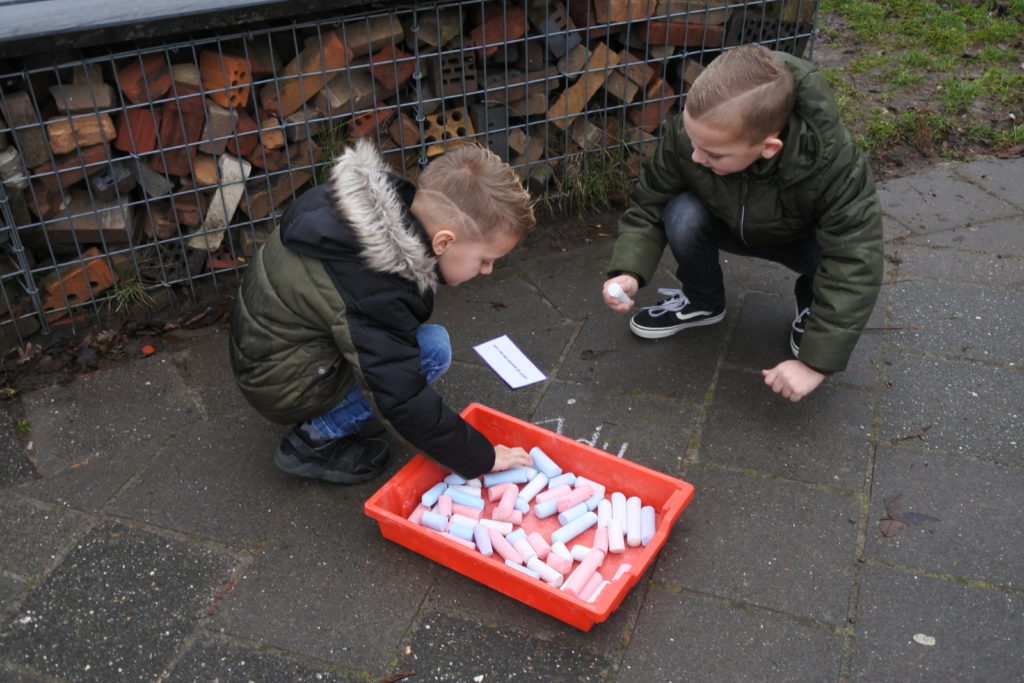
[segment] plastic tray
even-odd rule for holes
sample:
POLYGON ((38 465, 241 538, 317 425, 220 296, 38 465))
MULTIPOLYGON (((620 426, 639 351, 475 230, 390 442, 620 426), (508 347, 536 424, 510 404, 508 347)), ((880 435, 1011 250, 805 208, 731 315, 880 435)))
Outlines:
MULTIPOLYGON (((609 554, 600 570, 606 578, 611 578, 622 563, 632 566, 624 576, 607 586, 593 603, 586 602, 507 566, 499 556, 488 557, 467 548, 430 529, 411 522, 407 519, 419 502, 422 494, 448 474, 447 470, 421 455, 416 455, 364 504, 366 515, 377 520, 384 537, 575 627, 585 631, 608 618, 646 570, 664 544, 676 519, 693 497, 693 485, 620 458, 474 402, 462 412, 463 418, 480 431, 493 443, 526 448, 539 447, 566 471, 580 475, 607 486, 607 492, 620 491, 627 496, 636 496, 656 510, 656 527, 654 536, 647 546, 629 547, 622 554, 609 554)), ((548 537, 558 523, 554 517, 539 521, 531 512, 524 520, 523 529, 536 530, 548 537)), ((594 532, 592 528, 568 544, 592 544, 594 532)), ((489 513, 494 504, 488 502, 485 513, 489 513)))

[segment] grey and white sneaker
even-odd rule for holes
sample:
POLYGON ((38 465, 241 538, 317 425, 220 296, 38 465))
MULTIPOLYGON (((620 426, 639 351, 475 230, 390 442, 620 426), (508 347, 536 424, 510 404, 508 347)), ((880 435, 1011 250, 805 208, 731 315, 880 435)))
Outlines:
POLYGON ((684 329, 718 323, 725 317, 725 305, 717 310, 709 310, 695 306, 690 302, 680 289, 659 289, 658 293, 669 298, 656 305, 644 308, 632 316, 629 329, 637 336, 648 339, 658 339, 670 336, 684 329))

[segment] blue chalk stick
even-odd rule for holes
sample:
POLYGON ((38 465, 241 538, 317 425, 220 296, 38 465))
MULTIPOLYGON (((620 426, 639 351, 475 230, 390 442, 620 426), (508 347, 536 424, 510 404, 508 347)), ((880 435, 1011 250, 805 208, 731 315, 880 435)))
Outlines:
POLYGON ((453 488, 449 488, 445 491, 451 498, 453 502, 477 509, 483 510, 485 506, 483 499, 478 497, 453 488))
POLYGON ((653 506, 644 506, 641 510, 641 542, 643 546, 647 546, 655 532, 655 511, 653 506))
POLYGON ((530 451, 529 454, 534 463, 534 466, 540 471, 547 475, 549 479, 556 477, 563 472, 562 468, 555 463, 544 451, 537 447, 533 447, 530 451))
POLYGON ((553 532, 551 536, 551 543, 567 543, 597 523, 597 515, 591 511, 584 512, 584 514, 553 532))
POLYGON ((447 489, 447 484, 442 481, 436 484, 430 489, 422 495, 421 500, 422 504, 427 507, 433 507, 437 500, 447 489))
POLYGON ((448 524, 448 518, 442 515, 429 511, 424 511, 424 512, 419 522, 424 526, 439 531, 445 531, 448 524))
POLYGON ((474 528, 469 526, 458 524, 451 524, 448 531, 453 535, 468 541, 474 541, 474 528))
POLYGON ((571 472, 567 472, 552 478, 550 478, 546 487, 550 490, 562 485, 574 486, 576 481, 576 475, 571 472))
POLYGON ((588 512, 588 508, 586 502, 582 502, 564 511, 558 515, 558 520, 560 524, 564 525, 568 524, 577 518, 588 512))
POLYGON ((493 555, 493 550, 487 526, 478 523, 473 529, 473 540, 475 541, 478 551, 485 556, 489 556, 493 555))
POLYGON ((550 499, 534 505, 534 515, 539 518, 542 519, 552 516, 558 512, 557 507, 558 499, 550 499))

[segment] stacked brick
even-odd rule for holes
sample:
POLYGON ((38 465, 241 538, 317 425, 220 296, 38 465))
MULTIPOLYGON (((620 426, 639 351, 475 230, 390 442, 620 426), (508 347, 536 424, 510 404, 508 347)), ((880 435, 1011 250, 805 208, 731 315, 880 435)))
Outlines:
POLYGON ((700 63, 727 44, 728 0, 537 0, 507 3, 474 3, 350 20, 341 23, 195 46, 193 50, 152 49, 124 58, 37 73, 18 87, 0 89, 0 170, 16 222, 37 259, 75 257, 78 262, 54 272, 45 307, 57 311, 88 300, 117 282, 112 255, 155 246, 201 268, 235 266, 251 254, 286 205, 347 140, 365 135, 374 138, 396 170, 407 175, 444 150, 473 140, 488 146, 513 165, 534 192, 547 192, 558 168, 572 155, 627 143, 632 154, 647 154, 660 126, 678 105, 687 80, 699 73, 700 63))

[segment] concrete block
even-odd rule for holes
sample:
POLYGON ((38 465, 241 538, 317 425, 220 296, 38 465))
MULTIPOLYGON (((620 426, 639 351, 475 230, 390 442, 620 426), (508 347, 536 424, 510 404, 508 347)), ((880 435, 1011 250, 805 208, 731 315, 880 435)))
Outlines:
POLYGON ((209 208, 201 225, 194 235, 185 240, 188 247, 215 252, 220 247, 225 230, 229 225, 245 190, 245 179, 249 176, 252 166, 244 159, 225 154, 218 159, 221 182, 210 201, 209 208))
POLYGON ((50 160, 50 153, 45 130, 42 124, 41 117, 30 95, 24 92, 14 92, 0 98, 3 118, 12 128, 11 133, 14 143, 20 152, 25 165, 30 168, 46 163, 50 160))
POLYGON ((110 109, 113 105, 113 88, 101 80, 87 84, 60 84, 49 87, 49 91, 59 111, 68 114, 75 114, 110 109))

